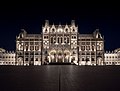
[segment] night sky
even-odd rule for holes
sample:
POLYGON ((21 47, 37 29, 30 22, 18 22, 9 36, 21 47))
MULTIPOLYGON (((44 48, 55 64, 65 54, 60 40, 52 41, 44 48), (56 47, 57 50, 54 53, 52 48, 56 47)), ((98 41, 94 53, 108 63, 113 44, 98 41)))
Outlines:
POLYGON ((26 4, 28 3, 22 4, 18 4, 20 3, 14 4, 5 4, 0 6, 0 47, 10 51, 15 50, 15 44, 16 46, 15 40, 18 35, 21 31, 20 29, 24 28, 28 33, 41 33, 42 27, 43 24, 44 26, 44 22, 47 18, 49 20, 50 24, 60 24, 58 23, 65 24, 70 24, 73 19, 75 20, 77 25, 78 25, 79 31, 79 33, 83 34, 84 33, 91 33, 97 28, 99 28, 102 35, 104 36, 105 40, 105 50, 111 51, 115 49, 120 47, 120 12, 119 7, 116 5, 109 5, 103 4, 105 5, 97 4, 93 4, 91 5, 87 4, 81 5, 83 4, 69 4, 57 2, 54 4, 45 3, 31 4, 26 4))

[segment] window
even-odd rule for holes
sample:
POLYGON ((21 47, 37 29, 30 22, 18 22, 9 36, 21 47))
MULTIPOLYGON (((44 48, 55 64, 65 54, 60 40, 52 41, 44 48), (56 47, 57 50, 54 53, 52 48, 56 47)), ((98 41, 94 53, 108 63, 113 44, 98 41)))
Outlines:
POLYGON ((73 50, 73 54, 76 54, 75 50, 74 52, 73 50))
POLYGON ((28 51, 28 46, 26 46, 26 51, 28 51))
POLYGON ((76 39, 76 36, 74 36, 74 39, 76 39))
POLYGON ((53 27, 52 32, 55 32, 55 29, 53 27))
POLYGON ((25 53, 25 55, 29 55, 29 53, 25 53))
POLYGON ((30 55, 34 55, 34 52, 31 52, 30 55))
POLYGON ((94 51, 93 53, 92 51, 91 55, 95 55, 94 51))
POLYGON ((39 50, 39 46, 35 46, 35 49, 36 51, 39 50))
POLYGON ((66 43, 66 37, 64 37, 64 43, 66 43))
POLYGON ((85 42, 80 43, 83 45, 85 45, 85 42))
POLYGON ((48 36, 44 36, 44 39, 48 39, 48 36))
POLYGON ((36 58, 35 61, 38 61, 38 58, 36 58))
POLYGON ((86 45, 90 45, 90 42, 86 42, 86 45))
POLYGON ((54 37, 54 43, 56 43, 56 37, 54 37))
POLYGON ((72 40, 74 38, 72 35, 72 40))
POLYGON ((92 51, 94 51, 94 46, 92 46, 92 51))
POLYGON ((75 29, 73 29, 73 32, 75 32, 75 29))
POLYGON ((34 46, 30 46, 30 50, 34 50, 34 46))
POLYGON ((59 36, 58 38, 58 44, 59 42, 59 36))
POLYGON ((61 38, 61 44, 62 42, 62 36, 61 38))
POLYGON ((81 46, 81 50, 84 51, 85 50, 85 46, 81 46))
POLYGON ((34 58, 31 58, 31 61, 34 61, 34 58))
POLYGON ((86 53, 86 55, 90 55, 90 53, 86 53))
POLYGON ((90 39, 86 39, 86 41, 90 41, 90 39))
POLYGON ((28 61, 28 58, 26 58, 25 61, 28 61))
POLYGON ((66 27, 65 31, 68 32, 68 29, 66 27))
POLYGON ((38 55, 40 53, 36 52, 35 55, 38 55))
POLYGON ((84 61, 84 58, 82 58, 82 61, 84 61))
POLYGON ((93 59, 92 57, 91 61, 95 61, 94 57, 93 59))
POLYGON ((86 46, 86 50, 90 50, 90 46, 86 46))
POLYGON ((33 45, 34 43, 35 42, 30 42, 30 45, 33 45))
POLYGON ((51 43, 53 43, 53 37, 51 37, 51 43))
POLYGON ((86 61, 89 61, 89 58, 86 58, 86 61))
POLYGON ((85 41, 85 39, 81 39, 81 41, 85 41))
POLYGON ((67 43, 69 43, 69 37, 67 37, 67 43))
POLYGON ((85 55, 85 53, 82 53, 82 55, 85 55))
POLYGON ((45 29, 45 32, 47 32, 47 29, 45 29))
POLYGON ((39 43, 40 42, 35 42, 35 45, 38 45, 39 43))

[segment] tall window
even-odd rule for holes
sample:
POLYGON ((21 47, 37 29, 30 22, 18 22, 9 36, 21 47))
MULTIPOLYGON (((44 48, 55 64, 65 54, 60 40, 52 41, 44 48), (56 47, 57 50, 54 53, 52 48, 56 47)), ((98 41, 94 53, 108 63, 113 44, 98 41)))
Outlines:
POLYGON ((81 50, 84 51, 85 50, 85 46, 81 46, 81 50))
POLYGON ((93 59, 92 57, 91 61, 95 61, 94 57, 93 59))
POLYGON ((59 36, 58 38, 58 44, 59 42, 59 36))
POLYGON ((39 46, 35 46, 35 49, 36 51, 39 50, 39 46))
POLYGON ((53 32, 56 30, 53 28, 52 31, 53 32))
POLYGON ((56 37, 54 35, 54 43, 56 43, 56 37))
POLYGON ((26 58, 25 61, 28 61, 28 58, 26 58))
POLYGON ((86 50, 90 50, 90 46, 86 46, 86 50))
POLYGON ((34 58, 31 58, 31 61, 34 61, 34 58))
POLYGON ((61 44, 62 42, 62 36, 61 38, 61 44))
POLYGON ((26 46, 26 51, 28 51, 28 46, 26 46))
POLYGON ((66 37, 64 37, 64 43, 66 43, 66 37))
POLYGON ((51 43, 53 43, 53 37, 51 37, 51 43))
POLYGON ((69 37, 67 37, 67 43, 69 43, 69 37))
POLYGON ((31 51, 34 50, 34 46, 30 46, 30 49, 31 51))
POLYGON ((92 51, 94 51, 94 45, 92 45, 92 51))

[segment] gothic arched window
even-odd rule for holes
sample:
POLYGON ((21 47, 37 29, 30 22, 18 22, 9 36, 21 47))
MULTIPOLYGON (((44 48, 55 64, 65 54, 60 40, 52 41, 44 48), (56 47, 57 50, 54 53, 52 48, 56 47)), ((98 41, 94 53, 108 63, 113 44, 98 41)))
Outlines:
POLYGON ((61 38, 61 44, 62 42, 62 36, 61 38))
POLYGON ((51 43, 53 43, 53 37, 51 37, 51 43))
POLYGON ((59 42, 59 36, 58 38, 58 44, 59 42))
POLYGON ((67 37, 67 43, 69 43, 69 37, 67 37))

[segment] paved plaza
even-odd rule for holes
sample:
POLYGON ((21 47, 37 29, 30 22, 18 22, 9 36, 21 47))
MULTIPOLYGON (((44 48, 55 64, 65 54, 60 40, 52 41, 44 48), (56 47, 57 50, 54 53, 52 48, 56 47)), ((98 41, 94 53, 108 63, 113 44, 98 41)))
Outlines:
POLYGON ((0 66, 0 91, 120 91, 120 66, 85 66, 67 65, 44 65, 42 66, 0 66))

